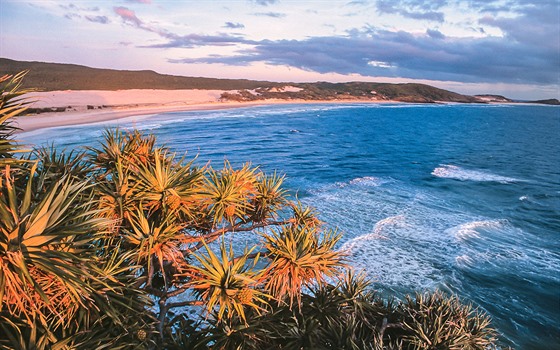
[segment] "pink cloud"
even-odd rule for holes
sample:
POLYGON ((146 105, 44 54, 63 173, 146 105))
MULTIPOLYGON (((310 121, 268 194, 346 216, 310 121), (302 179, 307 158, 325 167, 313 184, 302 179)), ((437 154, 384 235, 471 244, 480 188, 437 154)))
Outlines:
POLYGON ((114 11, 123 21, 123 22, 128 24, 139 29, 154 33, 162 37, 169 39, 176 39, 177 37, 176 35, 165 30, 147 24, 137 17, 134 11, 129 9, 125 7, 114 7, 114 11))
POLYGON ((125 7, 114 7, 114 12, 118 15, 123 19, 123 21, 130 23, 138 27, 142 27, 143 26, 143 22, 136 16, 135 12, 125 7))

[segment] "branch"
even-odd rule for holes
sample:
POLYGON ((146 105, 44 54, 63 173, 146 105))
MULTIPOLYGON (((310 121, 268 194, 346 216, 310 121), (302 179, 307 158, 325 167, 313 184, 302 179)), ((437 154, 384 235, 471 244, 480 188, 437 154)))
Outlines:
POLYGON ((388 319, 385 317, 382 322, 382 326, 380 330, 380 337, 382 342, 383 340, 384 334, 387 328, 403 328, 403 327, 402 323, 388 323, 388 319))
POLYGON ((262 252, 253 253, 246 256, 244 255, 237 257, 235 257, 233 263, 235 263, 241 259, 245 257, 246 257, 247 260, 251 259, 255 259, 256 257, 260 255, 261 257, 265 258, 267 257, 267 253, 266 251, 262 251, 262 252))
POLYGON ((147 286, 143 288, 146 292, 160 298, 164 297, 165 295, 162 291, 155 288, 149 287, 148 288, 147 286))
POLYGON ((290 223, 290 222, 286 220, 284 221, 271 221, 260 223, 256 223, 250 226, 246 227, 241 226, 241 223, 234 226, 228 226, 212 232, 206 235, 200 237, 201 241, 191 250, 197 250, 203 247, 204 243, 208 244, 214 241, 225 234, 231 232, 245 232, 254 230, 254 229, 271 226, 277 226, 284 225, 290 223))
POLYGON ((172 291, 167 293, 166 296, 169 298, 176 296, 182 293, 191 287, 188 286, 186 285, 183 286, 179 287, 176 289, 172 291))
POLYGON ((191 301, 186 301, 173 303, 167 304, 167 308, 169 309, 177 307, 182 307, 191 305, 192 306, 200 306, 204 305, 204 302, 202 301, 193 300, 191 301))

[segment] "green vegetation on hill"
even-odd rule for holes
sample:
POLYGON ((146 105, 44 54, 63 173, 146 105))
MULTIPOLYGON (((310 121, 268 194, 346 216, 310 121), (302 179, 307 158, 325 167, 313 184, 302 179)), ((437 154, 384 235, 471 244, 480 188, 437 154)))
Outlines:
POLYGON ((132 71, 92 68, 80 65, 36 62, 17 61, 4 58, 0 58, 0 73, 5 74, 14 74, 26 70, 30 70, 23 84, 23 88, 32 87, 44 91, 79 90, 111 90, 134 89, 164 89, 168 90, 185 89, 224 90, 251 89, 277 85, 276 83, 238 79, 221 79, 194 77, 184 77, 160 74, 150 70, 132 71))
POLYGON ((24 70, 29 70, 24 87, 33 87, 43 91, 66 90, 108 90, 131 89, 198 89, 229 90, 221 96, 224 100, 247 101, 257 101, 267 99, 276 99, 291 100, 295 99, 316 100, 344 100, 355 99, 372 101, 381 100, 395 100, 405 102, 425 103, 442 102, 461 102, 465 103, 480 102, 475 97, 463 95, 422 84, 396 84, 363 82, 333 83, 322 82, 312 83, 278 83, 262 81, 185 77, 160 74, 152 71, 128 71, 92 68, 79 65, 17 61, 0 58, 0 72, 11 75, 24 70), (297 88, 290 90, 281 90, 287 86, 297 88))
POLYGON ((401 301, 382 299, 373 292, 370 282, 348 270, 344 254, 334 249, 341 233, 325 229, 313 210, 290 198, 282 187, 283 177, 276 174, 268 175, 249 164, 235 170, 226 162, 221 169, 197 166, 156 143, 155 136, 108 130, 98 147, 66 152, 50 147, 25 152, 11 139, 15 128, 11 122, 26 109, 20 75, 0 77, 0 349, 7 349, 295 349, 329 350, 334 349, 372 350, 393 349, 490 349, 497 341, 488 316, 454 297, 437 292, 405 298, 401 301))
POLYGON ((557 99, 544 99, 546 100, 542 100, 530 101, 530 103, 540 104, 551 105, 560 105, 560 101, 557 99))

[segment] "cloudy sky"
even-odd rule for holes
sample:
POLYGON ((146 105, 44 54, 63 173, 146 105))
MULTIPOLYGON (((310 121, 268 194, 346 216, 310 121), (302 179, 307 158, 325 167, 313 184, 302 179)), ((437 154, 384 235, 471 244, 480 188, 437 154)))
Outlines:
POLYGON ((422 82, 463 93, 497 93, 516 98, 560 98, 560 0, 296 0, 122 0, 118 1, 80 0, 0 0, 0 57, 22 60, 81 64, 94 67, 124 69, 149 69, 162 73, 195 76, 256 79, 279 81, 341 81, 422 82))

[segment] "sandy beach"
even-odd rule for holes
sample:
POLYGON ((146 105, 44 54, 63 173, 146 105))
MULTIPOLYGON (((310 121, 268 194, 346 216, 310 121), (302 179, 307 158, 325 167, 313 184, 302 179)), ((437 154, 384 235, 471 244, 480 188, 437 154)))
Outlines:
POLYGON ((220 96, 225 91, 217 90, 134 90, 104 91, 91 90, 85 91, 62 91, 36 92, 24 96, 34 103, 29 107, 36 109, 65 109, 62 111, 36 113, 17 118, 15 124, 24 132, 51 127, 95 123, 129 117, 179 111, 212 110, 246 107, 269 104, 320 103, 339 103, 362 102, 379 103, 396 102, 391 101, 340 100, 332 101, 286 100, 262 100, 247 102, 221 101, 220 96))

